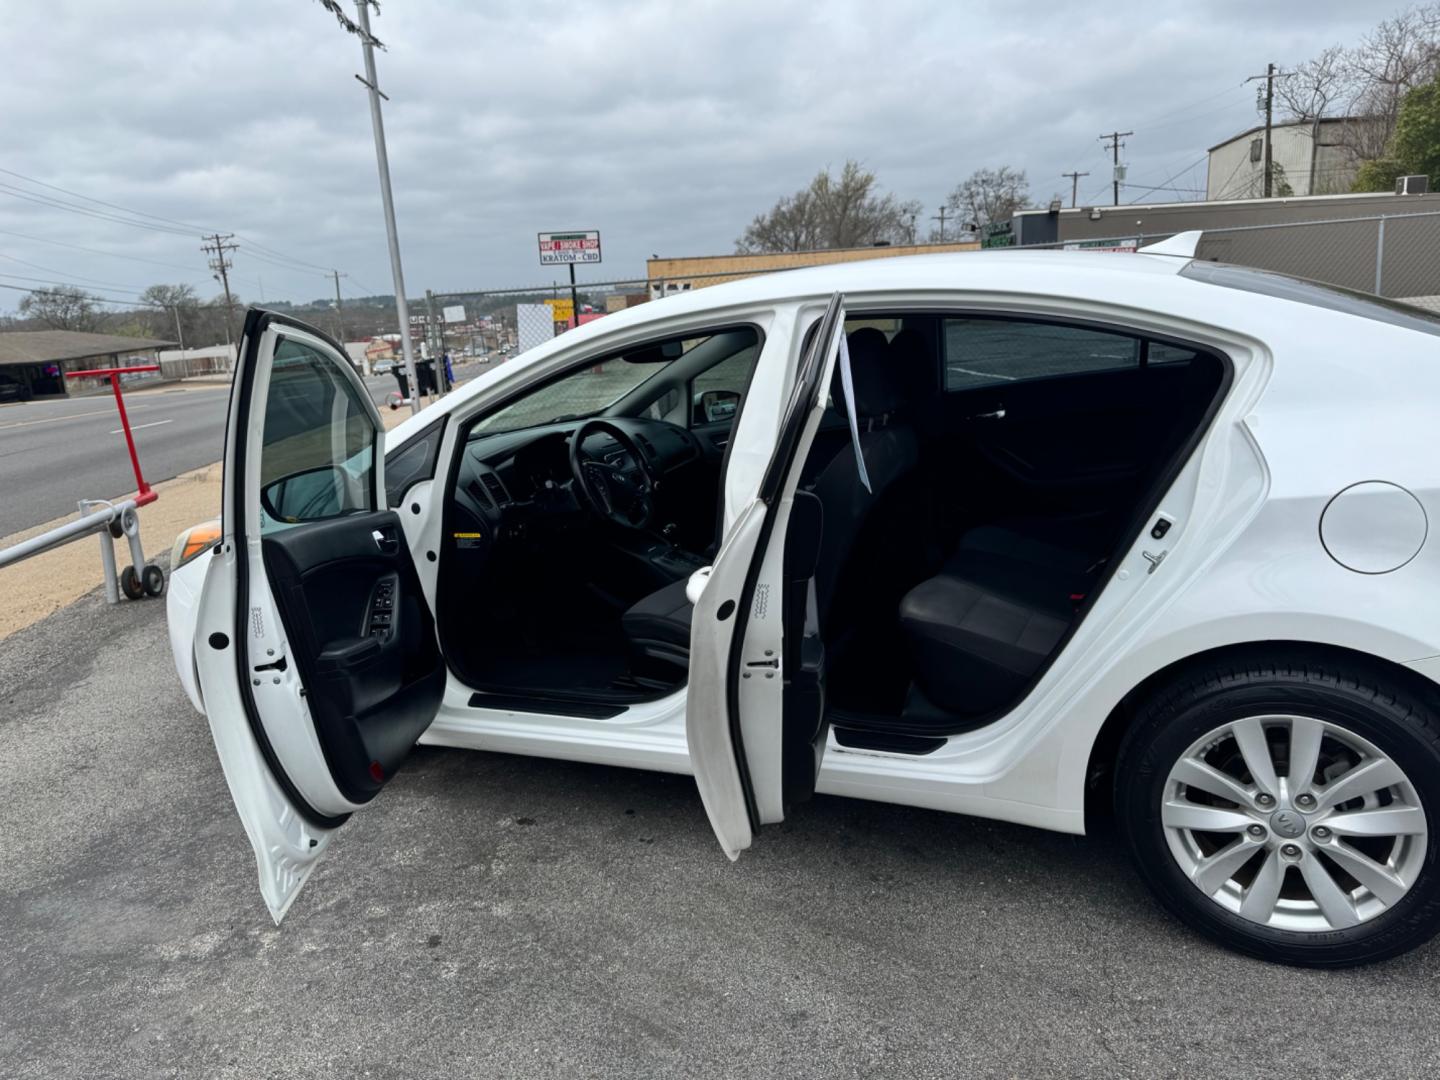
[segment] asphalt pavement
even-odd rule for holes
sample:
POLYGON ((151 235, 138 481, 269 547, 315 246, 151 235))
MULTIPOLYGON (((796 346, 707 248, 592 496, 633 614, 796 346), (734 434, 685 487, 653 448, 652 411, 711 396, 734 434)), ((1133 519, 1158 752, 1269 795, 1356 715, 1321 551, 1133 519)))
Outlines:
POLYGON ((1440 946, 1373 968, 1327 974, 1271 966, 1214 948, 1156 909, 1109 837, 1076 838, 913 809, 823 797, 803 807, 732 866, 717 848, 689 778, 498 755, 422 748, 372 807, 353 818, 278 930, 258 897, 253 857, 232 808, 204 721, 184 699, 171 669, 161 604, 149 600, 108 608, 94 595, 0 643, 0 1068, 5 1077, 778 1077, 1403 1077, 1433 1075, 1440 1056, 1440 946))
MULTIPOLYGON (((76 511, 78 499, 112 499, 134 493, 135 483, 113 397, 107 394, 80 398, 44 400, 0 406, 0 538, 76 511)), ((220 460, 230 386, 197 382, 126 393, 126 407, 145 478, 152 484, 220 460)), ((377 404, 383 405, 387 394, 399 388, 395 378, 387 375, 364 380, 377 404)), ((477 361, 456 370, 458 384, 487 369, 477 361)))

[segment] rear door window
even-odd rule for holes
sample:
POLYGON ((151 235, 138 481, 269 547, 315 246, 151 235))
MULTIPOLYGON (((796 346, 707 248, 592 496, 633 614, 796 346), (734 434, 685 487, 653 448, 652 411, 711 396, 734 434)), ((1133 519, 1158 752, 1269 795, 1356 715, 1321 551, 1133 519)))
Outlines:
POLYGON ((946 391, 964 391, 1016 382, 1088 373, 1138 369, 1142 362, 1141 340, 1136 337, 1078 326, 1036 321, 980 317, 968 318, 945 318, 942 337, 946 391))

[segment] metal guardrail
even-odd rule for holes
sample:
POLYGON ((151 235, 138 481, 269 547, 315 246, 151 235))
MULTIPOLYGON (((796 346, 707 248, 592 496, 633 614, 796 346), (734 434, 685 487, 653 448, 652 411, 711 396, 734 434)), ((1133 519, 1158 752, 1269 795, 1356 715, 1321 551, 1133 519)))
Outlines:
POLYGON ((103 500, 79 500, 80 517, 0 551, 0 569, 46 552, 93 534, 99 534, 108 603, 118 603, 121 592, 131 599, 162 595, 166 577, 160 566, 146 563, 139 533, 138 508, 159 498, 143 477, 123 400, 120 375, 160 370, 157 364, 121 368, 97 369, 67 373, 67 377, 107 377, 112 387, 137 485, 137 495, 118 502, 103 500), (112 540, 123 537, 128 541, 131 564, 118 573, 112 540))
POLYGON ((165 584, 164 573, 158 565, 146 563, 140 537, 137 497, 113 503, 103 500, 80 500, 79 505, 80 517, 0 551, 0 569, 44 553, 92 534, 99 535, 102 566, 104 570, 107 602, 118 603, 122 590, 129 599, 161 595, 165 584), (131 562, 122 572, 117 573, 117 563, 112 539, 127 539, 131 562))

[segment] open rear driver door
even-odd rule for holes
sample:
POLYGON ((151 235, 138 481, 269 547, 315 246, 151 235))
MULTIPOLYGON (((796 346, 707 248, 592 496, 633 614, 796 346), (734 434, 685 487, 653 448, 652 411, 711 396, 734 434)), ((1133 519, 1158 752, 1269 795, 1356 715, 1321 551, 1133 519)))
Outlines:
POLYGON ((446 678, 434 626, 398 516, 386 508, 383 477, 384 433, 379 414, 341 347, 313 328, 275 313, 253 310, 247 316, 229 407, 225 448, 222 540, 212 553, 202 588, 194 653, 204 706, 233 800, 256 855, 261 891, 275 922, 280 921, 341 824, 379 794, 436 715, 446 678))
POLYGON ((843 296, 833 295, 799 362, 792 392, 780 421, 775 450, 755 498, 741 511, 716 560, 693 611, 686 717, 688 752, 702 799, 718 840, 731 860, 750 845, 759 826, 783 820, 788 805, 812 795, 826 739, 823 686, 824 654, 815 619, 812 578, 823 523, 817 498, 795 491, 803 452, 819 423, 844 324, 843 296))

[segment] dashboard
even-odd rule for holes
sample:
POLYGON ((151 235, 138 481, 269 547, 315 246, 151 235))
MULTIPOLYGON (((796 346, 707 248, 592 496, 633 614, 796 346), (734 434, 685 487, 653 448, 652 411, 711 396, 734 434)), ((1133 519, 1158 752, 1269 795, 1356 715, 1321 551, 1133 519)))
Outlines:
MULTIPOLYGON (((582 421, 567 421, 509 432, 473 434, 462 452, 455 483, 453 513, 449 526, 453 546, 460 551, 480 551, 500 543, 529 540, 588 527, 588 512, 575 494, 569 459, 571 440, 582 421)), ((636 442, 650 472, 664 486, 665 479, 719 453, 714 446, 683 427, 665 421, 640 418, 607 418, 636 442)), ((617 441, 602 432, 586 438, 585 454, 592 459, 614 462, 627 454, 617 441)))

